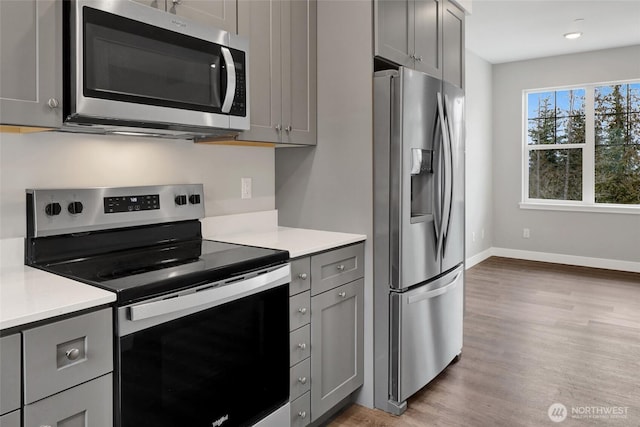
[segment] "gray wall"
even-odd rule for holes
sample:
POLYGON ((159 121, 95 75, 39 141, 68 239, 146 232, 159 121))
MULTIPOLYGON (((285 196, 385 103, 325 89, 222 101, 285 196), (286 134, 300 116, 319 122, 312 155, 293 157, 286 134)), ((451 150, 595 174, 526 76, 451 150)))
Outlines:
POLYGON ((626 261, 640 261, 640 215, 625 214, 520 210, 522 166, 522 90, 529 89, 640 78, 640 46, 629 47, 502 64, 493 66, 493 118, 494 134, 493 181, 494 203, 494 247, 626 261), (531 239, 522 239, 522 231, 524 227, 531 229, 531 239))
MULTIPOLYGON (((372 204, 372 37, 371 27, 372 13, 370 1, 352 0, 341 1, 319 0, 318 8, 318 148, 276 148, 276 207, 279 211, 279 225, 364 234, 371 238, 373 227, 372 204)), ((365 248, 365 383, 358 402, 373 407, 373 345, 372 341, 373 307, 372 281, 373 276, 371 243, 366 243, 365 248)))
POLYGON ((465 257, 469 259, 491 248, 493 244, 493 199, 492 176, 493 171, 492 152, 493 141, 492 112, 492 65, 468 50, 466 56, 465 88, 466 100, 465 122, 466 126, 466 196, 466 252, 465 257), (475 241, 472 239, 475 232, 475 241))
POLYGON ((114 136, 96 136, 47 132, 27 135, 11 134, 0 134, 0 238, 23 237, 25 233, 25 188, 38 188, 110 186, 126 186, 183 183, 203 183, 205 191, 205 208, 208 216, 274 209, 274 149, 197 144, 182 140, 162 140, 147 138, 129 138, 114 136), (240 199, 241 177, 252 177, 253 199, 240 199))

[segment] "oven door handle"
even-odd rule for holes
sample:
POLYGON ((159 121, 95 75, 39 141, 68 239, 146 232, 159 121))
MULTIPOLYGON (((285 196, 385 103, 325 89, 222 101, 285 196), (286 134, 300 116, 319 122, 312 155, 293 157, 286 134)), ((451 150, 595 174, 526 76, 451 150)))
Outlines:
POLYGON ((275 270, 241 281, 235 282, 231 284, 185 295, 152 302, 144 303, 129 307, 129 321, 139 321, 159 316, 173 314, 183 311, 188 314, 210 308, 283 285, 290 282, 290 266, 288 264, 275 270))

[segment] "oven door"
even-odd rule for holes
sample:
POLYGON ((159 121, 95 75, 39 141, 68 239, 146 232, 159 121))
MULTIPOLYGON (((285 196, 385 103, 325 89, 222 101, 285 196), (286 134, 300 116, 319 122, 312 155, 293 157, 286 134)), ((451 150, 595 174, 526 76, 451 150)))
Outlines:
POLYGON ((226 285, 222 283, 202 285, 187 292, 118 309, 119 348, 118 379, 116 401, 116 426, 125 427, 153 426, 158 427, 172 427, 251 426, 289 401, 288 308, 288 285, 291 270, 287 266, 226 285))
POLYGON ((245 64, 246 50, 229 47, 232 39, 237 42, 237 37, 221 30, 199 26, 168 13, 129 1, 99 0, 77 0, 67 5, 70 24, 68 42, 71 59, 69 64, 70 110, 66 116, 68 121, 103 120, 108 124, 116 124, 115 119, 135 123, 158 123, 205 127, 231 128, 230 116, 246 117, 245 64))

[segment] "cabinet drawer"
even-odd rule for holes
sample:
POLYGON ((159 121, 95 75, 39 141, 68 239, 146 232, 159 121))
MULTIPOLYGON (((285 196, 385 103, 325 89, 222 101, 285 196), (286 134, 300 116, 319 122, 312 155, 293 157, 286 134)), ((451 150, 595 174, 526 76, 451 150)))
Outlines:
POLYGON ((50 426, 65 427, 113 427, 112 407, 113 397, 112 375, 108 374, 101 377, 24 407, 24 427, 50 426))
POLYGON ((293 366, 303 360, 310 356, 310 325, 307 325, 290 333, 290 366, 293 366))
POLYGON ((76 385, 112 371, 113 361, 112 309, 104 309, 99 311, 67 319, 32 329, 23 332, 24 342, 24 386, 25 404, 31 403, 76 385))
POLYGON ((0 427, 20 427, 20 410, 16 410, 16 411, 0 416, 0 427))
POLYGON ((290 369, 290 400, 292 401, 310 390, 310 385, 311 381, 310 374, 310 363, 311 359, 307 358, 290 369))
POLYGON ((290 313, 290 332, 301 327, 310 322, 310 292, 308 291, 303 293, 290 297, 289 309, 290 313))
POLYGON ((303 395, 295 400, 291 404, 291 427, 303 427, 309 425, 311 417, 310 410, 310 393, 308 392, 303 395))
POLYGON ((20 405, 21 381, 21 343, 20 334, 16 334, 0 338, 0 414, 5 414, 11 411, 19 409, 20 405))
POLYGON ((295 295, 310 289, 311 280, 310 257, 305 257, 290 261, 291 267, 290 295, 295 295))
POLYGON ((360 278, 364 276, 364 244, 358 244, 315 255, 311 257, 311 267, 312 279, 311 294, 316 295, 333 288, 360 278))

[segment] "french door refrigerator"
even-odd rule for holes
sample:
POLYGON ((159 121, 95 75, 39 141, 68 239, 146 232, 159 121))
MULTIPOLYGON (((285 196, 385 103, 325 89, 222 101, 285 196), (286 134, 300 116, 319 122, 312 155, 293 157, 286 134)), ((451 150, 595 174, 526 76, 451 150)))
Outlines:
POLYGON ((433 379, 461 353, 463 330, 464 282, 464 94, 461 89, 417 71, 401 67, 397 70, 378 71, 374 75, 374 350, 374 385, 375 407, 400 415, 406 408, 406 400, 433 379))

